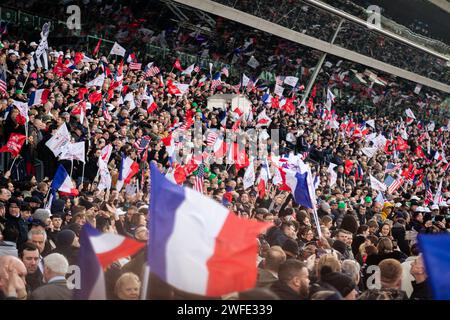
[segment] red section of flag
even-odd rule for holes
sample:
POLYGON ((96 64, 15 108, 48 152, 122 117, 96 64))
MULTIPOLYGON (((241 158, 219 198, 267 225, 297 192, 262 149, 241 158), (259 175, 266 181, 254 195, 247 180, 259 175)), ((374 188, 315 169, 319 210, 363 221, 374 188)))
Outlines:
POLYGON ((211 296, 219 296, 231 292, 237 292, 249 289, 255 287, 257 276, 257 266, 255 262, 257 256, 258 248, 256 239, 258 235, 268 228, 271 224, 247 220, 237 217, 234 213, 230 212, 226 220, 215 241, 215 249, 213 254, 207 262, 208 274, 208 286, 206 291, 206 295, 211 296))
POLYGON ((95 91, 91 93, 88 98, 91 104, 96 104, 94 103, 98 102, 102 100, 102 93, 99 91, 95 91))
POLYGON ((183 67, 182 69, 181 64, 178 58, 177 58, 173 66, 173 68, 180 70, 178 71, 183 71, 183 67))
POLYGON ((98 53, 99 52, 102 41, 102 39, 99 39, 95 48, 93 52, 93 56, 95 57, 98 53))
POLYGON ((353 163, 352 161, 347 159, 345 162, 344 169, 344 173, 347 175, 349 175, 353 167, 353 163))
POLYGON ((21 134, 13 133, 12 133, 9 138, 7 144, 0 148, 0 152, 9 152, 14 156, 12 157, 17 157, 20 152, 23 145, 26 139, 26 136, 21 134))

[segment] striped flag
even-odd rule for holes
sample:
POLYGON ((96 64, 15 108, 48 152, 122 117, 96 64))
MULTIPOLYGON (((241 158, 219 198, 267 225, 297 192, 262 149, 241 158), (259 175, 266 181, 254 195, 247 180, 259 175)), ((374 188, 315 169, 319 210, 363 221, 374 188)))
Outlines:
POLYGON ((48 44, 47 39, 50 29, 50 23, 48 22, 43 25, 41 33, 41 39, 39 44, 36 50, 33 54, 30 60, 29 65, 29 70, 34 70, 37 68, 42 68, 46 70, 48 70, 48 44))
POLYGON ((210 147, 214 146, 216 140, 218 136, 218 133, 214 131, 211 132, 210 131, 207 137, 207 146, 210 147))
POLYGON ((2 96, 6 94, 7 92, 7 88, 6 77, 4 71, 0 71, 0 96, 2 96))
POLYGON ((144 149, 146 149, 150 141, 151 140, 149 136, 144 136, 136 140, 133 146, 135 147, 139 155, 140 154, 141 154, 144 149))
POLYGON ((146 77, 153 77, 157 74, 160 73, 160 69, 156 66, 153 66, 153 65, 149 67, 148 68, 145 74, 146 77))
POLYGON ((201 193, 205 192, 204 191, 203 187, 204 179, 204 166, 201 162, 201 164, 199 164, 197 171, 197 175, 195 175, 195 181, 193 187, 193 189, 201 193))
POLYGON ((388 188, 388 193, 393 194, 399 188, 400 188, 404 181, 402 177, 398 178, 400 179, 397 179, 393 182, 392 182, 388 188))
POLYGON ((397 172, 398 170, 402 168, 402 164, 398 164, 396 165, 393 163, 388 163, 385 170, 385 173, 388 174, 397 172))
POLYGON ((211 89, 214 90, 216 88, 222 83, 221 78, 221 73, 219 72, 215 74, 211 82, 211 89))
POLYGON ((424 203, 428 206, 428 204, 433 202, 433 195, 429 181, 427 176, 425 179, 425 187, 426 191, 424 203))
POLYGON ((142 65, 141 63, 131 62, 130 61, 129 68, 131 70, 141 70, 142 65))
POLYGON ((439 205, 442 201, 443 203, 442 190, 442 185, 443 179, 441 178, 438 188, 435 195, 433 203, 439 205))

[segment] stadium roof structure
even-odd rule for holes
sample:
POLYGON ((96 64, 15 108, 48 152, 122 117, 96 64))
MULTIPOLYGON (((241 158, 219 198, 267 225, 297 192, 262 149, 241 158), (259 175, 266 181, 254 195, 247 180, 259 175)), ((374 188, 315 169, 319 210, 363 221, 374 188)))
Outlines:
MULTIPOLYGON (((450 94, 450 85, 410 71, 401 68, 354 51, 308 35, 262 18, 220 3, 227 1, 195 0, 172 0, 207 12, 274 35, 312 48, 327 53, 394 75, 450 94)), ((423 51, 423 54, 433 55, 436 59, 442 61, 448 65, 449 58, 433 51, 427 48, 422 47, 405 39, 399 39, 408 45, 423 51)), ((358 24, 365 24, 364 20, 354 17, 320 2, 322 9, 333 10, 335 15, 338 10, 341 18, 346 20, 350 19, 354 21, 360 20, 358 24)), ((319 1, 311 0, 306 1, 315 4, 319 1)), ((399 37, 393 34, 388 37, 399 37)), ((367 32, 371 31, 368 28, 367 32)))

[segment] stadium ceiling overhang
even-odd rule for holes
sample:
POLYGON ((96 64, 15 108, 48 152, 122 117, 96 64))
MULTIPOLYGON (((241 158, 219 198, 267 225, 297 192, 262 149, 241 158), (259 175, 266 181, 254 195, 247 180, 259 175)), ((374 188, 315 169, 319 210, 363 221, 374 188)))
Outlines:
POLYGON ((181 4, 186 5, 229 20, 251 27, 300 44, 327 53, 391 74, 447 93, 450 93, 450 86, 444 83, 392 65, 370 57, 328 42, 268 21, 262 18, 210 0, 171 0, 181 4))

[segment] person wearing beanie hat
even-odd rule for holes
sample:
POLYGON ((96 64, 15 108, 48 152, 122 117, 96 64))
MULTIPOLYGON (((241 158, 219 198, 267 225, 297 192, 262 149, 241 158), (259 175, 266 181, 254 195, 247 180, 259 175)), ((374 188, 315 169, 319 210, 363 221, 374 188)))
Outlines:
POLYGON ((346 300, 355 300, 357 292, 356 285, 352 279, 352 278, 345 274, 337 272, 330 272, 332 273, 325 274, 321 276, 321 281, 329 284, 337 290, 342 296, 346 300))
POLYGON ((56 248, 52 253, 59 253, 66 257, 69 263, 69 265, 76 264, 80 245, 79 243, 79 239, 75 233, 75 232, 69 229, 66 229, 59 232, 56 237, 56 248))
POLYGON ((37 209, 32 216, 33 220, 39 220, 46 225, 48 224, 48 221, 51 215, 51 212, 49 211, 51 210, 39 208, 41 209, 37 209))

